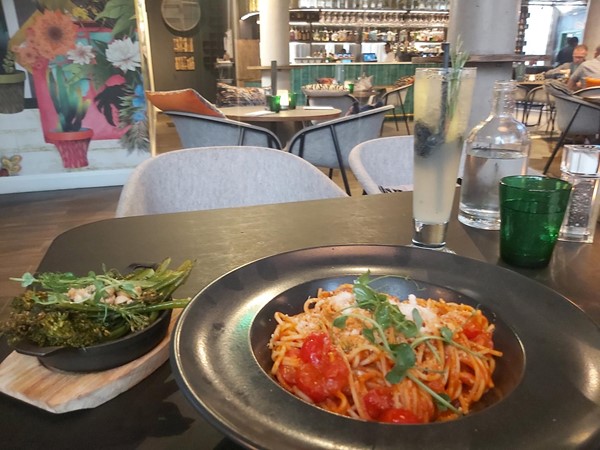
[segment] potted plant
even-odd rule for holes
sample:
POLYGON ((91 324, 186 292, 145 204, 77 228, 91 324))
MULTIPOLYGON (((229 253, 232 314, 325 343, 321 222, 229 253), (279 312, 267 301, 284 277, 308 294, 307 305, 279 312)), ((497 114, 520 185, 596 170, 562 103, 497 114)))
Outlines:
POLYGON ((91 103, 90 99, 84 99, 79 84, 81 80, 73 82, 67 78, 61 66, 56 66, 53 70, 49 70, 47 74, 47 84, 50 95, 58 115, 57 127, 47 133, 47 139, 57 147, 65 168, 79 168, 88 166, 87 153, 90 141, 93 135, 93 130, 88 128, 82 128, 82 122, 91 103))
POLYGON ((25 72, 15 68, 14 52, 8 50, 3 60, 2 69, 0 72, 0 113, 9 114, 18 113, 24 109, 24 90, 25 72))

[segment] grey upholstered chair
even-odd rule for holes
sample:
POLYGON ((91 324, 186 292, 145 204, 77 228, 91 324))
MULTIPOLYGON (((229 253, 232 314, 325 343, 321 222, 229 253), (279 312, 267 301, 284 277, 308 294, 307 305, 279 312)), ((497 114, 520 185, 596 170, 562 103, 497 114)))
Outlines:
MULTIPOLYGON (((359 101, 353 96, 349 94, 328 96, 322 95, 315 96, 305 92, 308 106, 315 106, 319 107, 326 106, 332 107, 340 110, 342 117, 355 109, 358 109, 359 105, 359 101)), ((327 120, 312 120, 311 123, 316 124, 325 122, 327 120)))
POLYGON ((355 146, 362 142, 380 137, 383 123, 386 113, 393 109, 393 105, 389 105, 321 123, 301 130, 293 136, 287 148, 290 152, 303 158, 317 166, 332 169, 340 169, 346 191, 350 196, 351 192, 346 171, 348 167, 348 155, 355 146))
POLYGON ((547 173, 556 155, 566 140, 569 136, 590 137, 596 138, 600 133, 600 106, 585 100, 581 97, 572 94, 556 82, 550 82, 545 85, 548 94, 554 98, 556 113, 556 124, 561 132, 559 139, 550 156, 544 168, 543 173, 547 173))
POLYGON ((340 95, 334 96, 323 96, 325 95, 314 96, 307 93, 306 95, 307 101, 308 106, 329 106, 333 107, 342 111, 342 115, 346 114, 350 109, 359 104, 358 100, 353 96, 349 94, 340 95))
POLYGON ((587 97, 599 98, 600 96, 600 86, 592 86, 594 87, 589 87, 580 89, 573 92, 576 95, 585 99, 587 97))
POLYGON ((177 150, 148 159, 137 166, 123 188, 116 212, 118 217, 235 207, 342 197, 347 197, 344 191, 318 169, 303 159, 284 151, 261 147, 236 146, 232 147, 208 147, 177 150))
POLYGON ((366 194, 378 194, 395 191, 409 191, 413 189, 413 136, 392 136, 366 141, 356 146, 349 154, 349 166, 366 194))
POLYGON ((384 105, 394 105, 394 109, 392 110, 395 122, 396 130, 399 131, 398 122, 398 116, 396 113, 396 107, 399 107, 401 111, 402 117, 405 123, 407 134, 411 134, 410 133, 408 118, 405 108, 405 104, 407 95, 409 90, 413 83, 409 83, 402 86, 393 89, 387 92, 382 95, 381 100, 384 105))
POLYGON ((278 149, 282 148, 281 142, 273 132, 265 128, 224 118, 177 111, 164 111, 172 120, 176 128, 182 144, 183 148, 218 146, 236 146, 241 145, 267 147, 278 149))

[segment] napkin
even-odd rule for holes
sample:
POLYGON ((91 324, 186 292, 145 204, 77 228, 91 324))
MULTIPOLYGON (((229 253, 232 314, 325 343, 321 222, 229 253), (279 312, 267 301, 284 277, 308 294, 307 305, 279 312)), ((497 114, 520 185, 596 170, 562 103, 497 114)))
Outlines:
POLYGON ((330 106, 304 106, 303 109, 306 110, 329 110, 336 109, 330 106))
POLYGON ((250 112, 243 115, 246 116, 261 116, 266 115, 275 114, 275 112, 266 110, 262 110, 260 111, 250 112))

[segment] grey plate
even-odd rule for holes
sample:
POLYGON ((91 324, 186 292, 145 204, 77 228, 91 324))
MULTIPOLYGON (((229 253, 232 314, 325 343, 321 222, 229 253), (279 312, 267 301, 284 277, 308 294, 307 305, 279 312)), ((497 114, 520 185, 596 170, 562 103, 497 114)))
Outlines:
POLYGON ((171 363, 177 382, 188 400, 210 423, 242 445, 253 448, 352 449, 445 448, 597 448, 600 444, 600 331, 590 318, 560 294, 512 271, 455 255, 399 246, 355 245, 307 249, 276 255, 248 264, 221 277, 197 295, 182 314, 171 342, 171 363), (482 402, 482 409, 453 422, 422 425, 394 425, 358 421, 326 412, 301 401, 285 391, 268 376, 268 339, 275 326, 271 317, 275 308, 297 313, 308 296, 315 295, 317 287, 332 288, 368 270, 374 275, 394 274, 408 276, 410 281, 397 278, 382 280, 377 289, 402 295, 408 293, 479 305, 497 323, 496 346, 505 352, 495 374, 496 387, 482 402))

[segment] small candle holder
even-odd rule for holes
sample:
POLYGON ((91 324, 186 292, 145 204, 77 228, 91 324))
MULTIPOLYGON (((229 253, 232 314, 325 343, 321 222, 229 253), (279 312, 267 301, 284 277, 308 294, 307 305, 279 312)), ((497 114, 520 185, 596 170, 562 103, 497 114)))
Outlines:
POLYGON ((297 101, 297 93, 293 92, 289 92, 288 94, 289 98, 289 103, 288 108, 291 110, 296 109, 297 101))
POLYGON ((276 113, 280 112, 281 108, 281 99, 279 95, 267 95, 266 97, 267 105, 269 110, 276 113))

